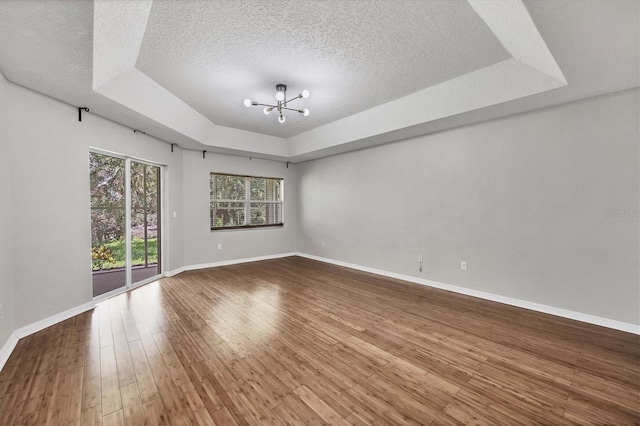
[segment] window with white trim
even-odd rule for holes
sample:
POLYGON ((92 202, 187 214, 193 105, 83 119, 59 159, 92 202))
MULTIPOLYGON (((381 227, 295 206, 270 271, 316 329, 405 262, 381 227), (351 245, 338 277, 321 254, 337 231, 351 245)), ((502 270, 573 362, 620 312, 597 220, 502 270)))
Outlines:
POLYGON ((283 204, 284 180, 280 178, 274 178, 210 173, 210 210, 211 230, 247 228, 274 226, 283 226, 283 204))

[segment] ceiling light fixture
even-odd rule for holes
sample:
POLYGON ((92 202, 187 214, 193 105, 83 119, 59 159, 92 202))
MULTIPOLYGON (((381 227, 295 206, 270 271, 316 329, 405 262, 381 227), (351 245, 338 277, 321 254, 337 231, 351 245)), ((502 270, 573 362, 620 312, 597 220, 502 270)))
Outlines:
POLYGON ((277 104, 275 105, 258 103, 249 99, 244 99, 244 104, 246 107, 257 106, 265 106, 263 112, 268 115, 275 109, 279 113, 278 120, 281 124, 285 122, 285 117, 283 114, 283 110, 291 110, 303 114, 303 116, 308 116, 310 112, 307 108, 301 110, 287 107, 288 103, 301 98, 309 98, 309 90, 304 90, 297 96, 288 100, 286 98, 286 94, 287 86, 283 84, 276 84, 276 96, 277 104))

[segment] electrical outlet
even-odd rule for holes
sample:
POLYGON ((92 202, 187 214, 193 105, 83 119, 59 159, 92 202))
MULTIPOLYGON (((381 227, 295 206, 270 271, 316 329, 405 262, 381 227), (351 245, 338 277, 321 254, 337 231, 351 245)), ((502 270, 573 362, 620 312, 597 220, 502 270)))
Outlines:
POLYGON ((177 211, 173 211, 173 217, 176 218, 177 216, 177 211))
POLYGON ((418 255, 418 261, 419 263, 423 263, 423 257, 422 255, 418 255))
POLYGON ((466 271, 467 269, 467 262, 465 261, 461 261, 460 267, 462 271, 463 270, 466 271))
POLYGON ((222 244, 218 244, 217 246, 219 251, 220 250, 222 249, 222 244))

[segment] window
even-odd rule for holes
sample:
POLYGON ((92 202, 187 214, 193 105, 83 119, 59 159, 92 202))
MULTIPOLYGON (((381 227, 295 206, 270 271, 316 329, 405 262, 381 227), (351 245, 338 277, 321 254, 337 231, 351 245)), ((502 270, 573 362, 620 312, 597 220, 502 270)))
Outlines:
POLYGON ((283 192, 284 180, 279 178, 256 177, 211 173, 210 178, 210 217, 212 230, 275 226, 283 226, 283 192))

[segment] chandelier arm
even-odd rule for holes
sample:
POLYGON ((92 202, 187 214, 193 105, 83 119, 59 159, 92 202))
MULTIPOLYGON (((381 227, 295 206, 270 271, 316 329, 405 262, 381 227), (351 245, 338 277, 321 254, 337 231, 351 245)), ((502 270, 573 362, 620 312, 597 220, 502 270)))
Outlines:
POLYGON ((284 104, 286 107, 287 103, 288 103, 300 98, 302 98, 302 94, 299 94, 299 95, 295 97, 290 99, 283 102, 283 106, 284 104))
POLYGON ((301 113, 305 113, 303 112, 305 111, 296 109, 284 107, 282 109, 294 111, 301 113))
POLYGON ((255 106, 263 106, 273 108, 277 108, 277 106, 275 105, 265 104, 259 103, 255 103, 254 107, 255 106))

